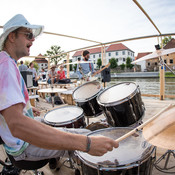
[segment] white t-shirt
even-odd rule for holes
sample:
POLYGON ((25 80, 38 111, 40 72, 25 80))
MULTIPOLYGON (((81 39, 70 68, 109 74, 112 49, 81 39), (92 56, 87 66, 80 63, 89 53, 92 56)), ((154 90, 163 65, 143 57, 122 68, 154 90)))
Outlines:
MULTIPOLYGON (((23 79, 19 71, 15 62, 6 52, 2 51, 3 52, 0 52, 0 100, 0 112, 3 110, 9 107, 18 103, 22 103, 24 104, 23 113, 26 117, 27 116, 31 118, 34 118, 29 98, 27 89, 23 79)), ((18 156, 19 155, 25 150, 28 145, 28 143, 15 137, 13 137, 4 118, 0 113, 0 135, 3 141, 5 142, 4 146, 8 154, 10 154, 14 156, 18 156)))

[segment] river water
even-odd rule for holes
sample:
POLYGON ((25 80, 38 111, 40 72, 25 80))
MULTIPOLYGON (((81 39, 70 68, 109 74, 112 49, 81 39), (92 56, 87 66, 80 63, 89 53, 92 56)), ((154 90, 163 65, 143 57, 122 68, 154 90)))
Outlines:
MULTIPOLYGON (((139 84, 140 89, 142 94, 159 94, 160 89, 160 85, 159 78, 119 78, 115 79, 111 79, 111 82, 107 85, 109 86, 122 82, 130 81, 135 82, 138 86, 139 84)), ((175 78, 165 78, 165 94, 168 95, 175 95, 175 78)))

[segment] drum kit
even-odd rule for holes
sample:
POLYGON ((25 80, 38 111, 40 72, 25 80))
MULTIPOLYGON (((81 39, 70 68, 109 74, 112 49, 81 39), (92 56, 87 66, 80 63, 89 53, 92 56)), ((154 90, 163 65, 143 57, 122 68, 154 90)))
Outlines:
MULTIPOLYGON (((92 81, 79 86, 74 90, 72 95, 75 102, 76 102, 76 106, 65 106, 49 111, 44 118, 45 123, 54 127, 81 128, 89 128, 89 117, 96 117, 102 114, 104 115, 108 126, 101 124, 97 130, 93 129, 89 136, 101 135, 109 137, 119 142, 119 147, 110 152, 100 157, 96 156, 92 156, 87 153, 75 151, 76 158, 75 162, 81 170, 83 175, 115 175, 152 175, 152 169, 156 159, 156 146, 170 150, 175 150, 175 144, 174 140, 175 136, 175 119, 174 115, 175 111, 175 106, 171 105, 162 110, 146 122, 142 124, 142 120, 145 113, 145 108, 141 96, 139 87, 133 82, 127 82, 119 83, 105 89, 103 89, 100 83, 96 81, 92 81), (87 118, 87 123, 86 125, 85 118, 87 118)), ((76 174, 80 174, 80 171, 76 171, 76 174)))

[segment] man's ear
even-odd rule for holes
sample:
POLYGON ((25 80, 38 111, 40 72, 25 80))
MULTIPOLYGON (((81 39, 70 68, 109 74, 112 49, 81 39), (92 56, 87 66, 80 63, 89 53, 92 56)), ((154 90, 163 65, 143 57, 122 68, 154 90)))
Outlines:
POLYGON ((9 42, 10 41, 12 43, 15 41, 16 37, 16 33, 12 32, 8 35, 9 42))

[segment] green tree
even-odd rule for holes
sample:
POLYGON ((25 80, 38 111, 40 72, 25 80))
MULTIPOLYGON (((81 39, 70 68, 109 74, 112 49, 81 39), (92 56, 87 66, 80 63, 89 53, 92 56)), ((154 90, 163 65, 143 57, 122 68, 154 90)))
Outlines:
POLYGON ((166 37, 164 37, 162 41, 163 43, 163 47, 173 38, 170 36, 166 37))
POLYGON ((100 68, 102 64, 101 58, 98 58, 97 63, 98 68, 100 68))
POLYGON ((130 57, 127 57, 126 63, 126 67, 132 69, 134 65, 130 63, 132 62, 132 61, 130 57))
POLYGON ((52 63, 53 63, 57 65, 59 61, 65 58, 65 54, 61 55, 58 54, 60 54, 64 52, 65 51, 62 51, 60 46, 52 45, 54 46, 51 46, 50 50, 47 50, 45 55, 44 53, 44 56, 52 57, 50 58, 51 62, 52 63), (55 56, 58 55, 60 56, 55 56))
POLYGON ((29 66, 30 62, 31 61, 26 60, 24 63, 24 65, 29 66))
POLYGON ((34 67, 36 70, 37 72, 39 68, 39 65, 34 61, 33 60, 34 67))
POLYGON ((124 70, 125 66, 124 62, 123 64, 120 65, 121 69, 124 70))
POLYGON ((115 58, 111 58, 109 62, 110 62, 111 65, 110 66, 112 69, 117 67, 117 63, 115 58))

